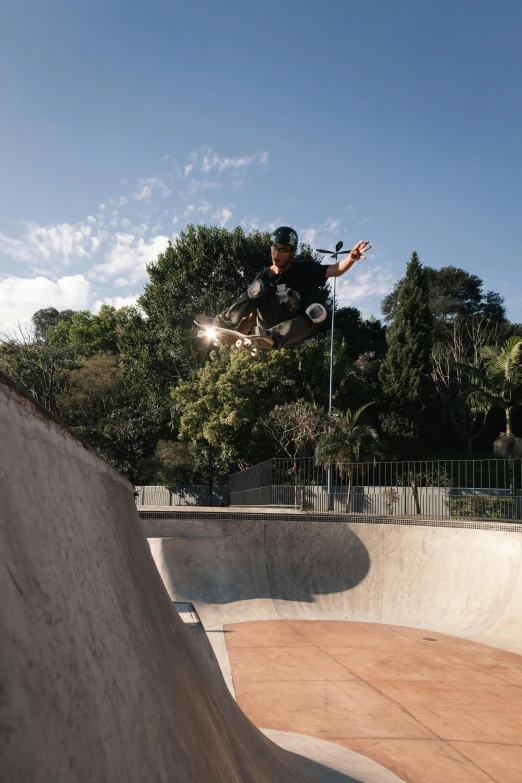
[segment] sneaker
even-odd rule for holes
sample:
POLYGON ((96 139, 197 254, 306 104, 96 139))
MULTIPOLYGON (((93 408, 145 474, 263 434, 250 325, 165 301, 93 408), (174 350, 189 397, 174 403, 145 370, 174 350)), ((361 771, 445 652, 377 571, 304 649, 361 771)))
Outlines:
POLYGON ((206 327, 216 327, 230 329, 236 330, 237 326, 227 321, 223 315, 219 315, 216 317, 212 317, 201 315, 197 317, 197 321, 201 326, 206 327))
POLYGON ((261 344, 265 347, 269 347, 276 348, 277 346, 276 340, 269 330, 257 324, 254 329, 254 334, 259 337, 265 338, 261 344))

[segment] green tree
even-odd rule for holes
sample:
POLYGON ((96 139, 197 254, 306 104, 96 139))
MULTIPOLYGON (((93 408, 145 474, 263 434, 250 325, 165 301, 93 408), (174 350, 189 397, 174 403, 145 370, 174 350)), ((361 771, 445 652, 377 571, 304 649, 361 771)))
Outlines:
POLYGON ((330 417, 329 428, 327 432, 318 439, 315 451, 316 462, 324 466, 334 464, 342 477, 346 474, 347 482, 347 511, 350 507, 350 503, 353 473, 353 467, 355 463, 374 458, 380 447, 380 441, 377 431, 362 419, 362 415, 371 403, 367 403, 356 410, 347 409, 344 415, 337 414, 330 417))
POLYGON ((381 321, 375 318, 363 319, 359 310, 354 307, 339 308, 335 315, 335 330, 340 332, 349 358, 355 362, 361 355, 372 352, 377 360, 382 360, 386 353, 386 330, 381 321))
MULTIPOLYGON (((456 317, 483 316, 492 321, 499 323, 505 320, 505 312, 504 301, 501 295, 490 291, 483 293, 483 279, 451 265, 437 270, 426 266, 424 270, 429 296, 429 306, 437 328, 456 317)), ((390 322, 394 320, 399 302, 399 293, 403 281, 399 280, 391 293, 384 298, 381 305, 381 309, 386 321, 390 322)))
POLYGON ((512 414, 515 407, 522 405, 522 368, 521 363, 522 337, 512 336, 503 345, 498 347, 486 346, 481 349, 483 364, 482 368, 472 370, 472 386, 469 392, 469 399, 474 409, 486 411, 495 408, 503 408, 506 419, 505 435, 509 436, 514 435, 512 428, 512 414))
MULTIPOLYGON (((301 391, 301 396, 316 405, 327 406, 329 395, 330 352, 330 334, 326 334, 326 339, 321 335, 307 341, 295 349, 299 372, 296 381, 301 391)), ((357 363, 352 360, 348 352, 346 342, 339 331, 335 330, 334 337, 333 370, 333 399, 335 407, 341 407, 352 404, 363 396, 367 399, 367 387, 363 379, 363 373, 357 363)))
POLYGON ((179 439, 211 444, 231 468, 237 465, 242 469, 273 456, 274 444, 263 424, 272 408, 277 404, 295 401, 299 398, 297 355, 294 351, 263 351, 254 359, 247 351, 225 348, 212 352, 205 366, 194 373, 190 381, 180 381, 172 393, 173 399, 180 404, 179 439))
POLYGON ((123 381, 123 370, 116 357, 107 356, 89 358, 79 367, 69 371, 66 388, 57 398, 57 404, 59 412, 66 422, 72 426, 81 425, 94 427, 111 413, 117 409, 123 381))
POLYGON ((386 411, 381 413, 382 428, 392 437, 395 447, 403 451, 407 448, 411 452, 419 448, 419 440, 429 432, 433 409, 432 402, 434 390, 431 374, 431 354, 433 342, 433 324, 429 304, 427 280, 418 256, 414 251, 398 292, 398 302, 393 322, 387 332, 388 352, 379 372, 386 404, 386 411))
POLYGON ((15 331, 6 335, 4 341, 0 343, 0 368, 15 381, 23 386, 45 407, 56 414, 56 398, 66 387, 69 370, 76 365, 73 354, 68 347, 52 345, 47 342, 42 335, 37 338, 34 331, 26 330, 21 326, 15 331))
POLYGON ((325 409, 304 400, 299 400, 296 402, 277 405, 270 411, 266 419, 265 426, 275 442, 286 455, 293 459, 307 455, 317 438, 325 432, 327 424, 327 415, 325 409))
POLYGON ((133 483, 140 485, 150 469, 149 461, 153 454, 160 434, 157 424, 150 416, 140 400, 134 397, 126 382, 124 369, 116 356, 96 356, 85 360, 81 366, 69 372, 66 389, 57 398, 58 414, 73 430, 133 483))
POLYGON ((70 316, 66 319, 62 318, 55 323, 49 324, 45 333, 45 339, 50 345, 65 346, 78 358, 90 358, 94 356, 111 355, 118 355, 119 312, 113 307, 106 305, 102 305, 98 314, 94 314, 89 311, 67 311, 70 316))
POLYGON ((70 322, 73 314, 73 310, 67 310, 59 312, 55 307, 41 309, 34 313, 31 319, 34 330, 34 338, 38 341, 47 341, 47 334, 50 327, 55 326, 62 322, 70 322))
POLYGON ((471 456, 474 442, 483 432, 487 424, 490 407, 477 407, 470 404, 469 391, 483 365, 482 349, 488 345, 497 348, 506 335, 509 328, 507 324, 496 322, 483 315, 455 317, 438 336, 432 349, 433 375, 444 418, 459 435, 467 457, 471 456))

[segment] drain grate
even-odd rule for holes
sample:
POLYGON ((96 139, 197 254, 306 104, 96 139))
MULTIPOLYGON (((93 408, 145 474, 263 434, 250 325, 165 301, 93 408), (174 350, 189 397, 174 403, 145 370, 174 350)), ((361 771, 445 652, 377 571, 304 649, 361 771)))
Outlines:
POLYGON ((192 603, 188 602, 179 602, 173 601, 173 605, 176 609, 180 617, 185 624, 191 627, 202 627, 202 624, 198 615, 192 603))

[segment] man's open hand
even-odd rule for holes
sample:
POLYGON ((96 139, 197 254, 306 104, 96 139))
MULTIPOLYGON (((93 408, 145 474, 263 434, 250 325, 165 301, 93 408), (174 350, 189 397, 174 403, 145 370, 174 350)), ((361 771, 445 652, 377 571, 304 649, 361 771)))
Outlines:
POLYGON ((372 248, 368 240, 361 240, 354 246, 350 252, 349 256, 351 260, 356 261, 362 258, 364 259, 367 257, 363 254, 372 248))

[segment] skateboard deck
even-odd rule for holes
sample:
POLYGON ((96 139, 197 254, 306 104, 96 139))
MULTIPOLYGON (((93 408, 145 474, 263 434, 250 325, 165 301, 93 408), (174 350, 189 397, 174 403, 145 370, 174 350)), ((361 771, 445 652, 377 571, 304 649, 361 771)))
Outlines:
POLYGON ((234 344, 238 348, 249 348, 252 355, 256 355, 259 346, 269 348, 264 341, 265 338, 259 335, 244 335, 234 330, 212 325, 202 324, 196 320, 195 322, 200 328, 198 332, 198 338, 207 339, 217 347, 223 337, 226 344, 234 344))

